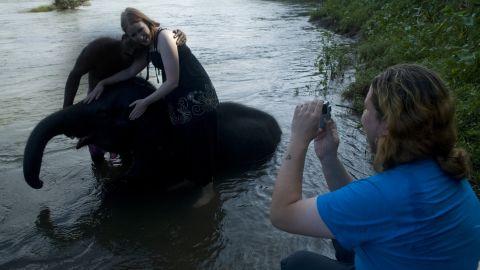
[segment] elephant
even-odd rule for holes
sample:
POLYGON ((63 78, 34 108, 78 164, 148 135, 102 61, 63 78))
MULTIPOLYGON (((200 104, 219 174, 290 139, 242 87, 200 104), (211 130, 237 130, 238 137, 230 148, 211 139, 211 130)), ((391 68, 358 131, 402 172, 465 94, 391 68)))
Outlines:
MULTIPOLYGON (((88 92, 95 88, 98 82, 130 66, 133 62, 135 58, 142 54, 146 47, 139 45, 134 42, 124 34, 120 40, 108 37, 101 37, 94 40, 85 46, 78 56, 72 69, 69 74, 65 85, 63 107, 65 108, 73 104, 79 85, 82 76, 88 73, 88 92)), ((100 162, 104 161, 103 155, 104 150, 94 145, 89 145, 92 161, 96 162, 100 162)), ((177 43, 182 44, 186 42, 186 36, 181 30, 177 29, 173 31, 179 38, 177 43)))
MULTIPOLYGON (((124 34, 120 40, 109 37, 101 37, 92 41, 84 47, 78 56, 73 67, 68 76, 65 87, 63 109, 72 105, 78 89, 80 81, 82 76, 88 73, 88 90, 94 89, 98 82, 130 66, 138 55, 140 55, 145 48, 137 44, 131 40, 124 34)), ((186 35, 179 28, 173 31, 180 38, 179 44, 184 44, 186 41, 186 35)))
MULTIPOLYGON (((144 170, 161 167, 162 173, 169 173, 182 177, 182 159, 188 158, 177 152, 176 146, 183 144, 169 135, 172 127, 168 115, 166 103, 161 99, 150 106, 144 114, 139 119, 132 121, 128 119, 131 109, 129 105, 134 101, 145 97, 155 91, 155 87, 143 78, 136 77, 129 80, 105 87, 105 91, 100 99, 88 104, 80 102, 51 114, 39 122, 32 131, 25 146, 23 165, 23 171, 25 180, 32 188, 39 189, 43 186, 43 181, 39 177, 44 150, 48 142, 55 136, 63 134, 69 137, 83 138, 76 147, 79 148, 88 144, 94 144, 110 152, 131 154, 133 161, 133 166, 146 160, 138 155, 140 148, 145 148, 145 144, 152 149, 152 155, 147 159, 151 162, 146 166, 139 166, 144 170)), ((233 102, 221 102, 216 110, 217 128, 217 137, 214 147, 215 171, 213 177, 238 172, 263 164, 273 156, 280 141, 282 132, 275 118, 269 114, 257 109, 233 102)), ((157 176, 149 174, 152 178, 158 178, 158 170, 157 176)))
POLYGON ((88 88, 92 90, 100 80, 128 67, 133 61, 132 55, 126 53, 126 43, 112 38, 104 37, 106 38, 98 38, 87 45, 82 51, 77 58, 74 66, 68 76, 65 89, 63 108, 65 108, 72 105, 79 86, 80 81, 82 76, 88 73, 88 88), (105 55, 104 51, 110 52, 110 54, 105 55))

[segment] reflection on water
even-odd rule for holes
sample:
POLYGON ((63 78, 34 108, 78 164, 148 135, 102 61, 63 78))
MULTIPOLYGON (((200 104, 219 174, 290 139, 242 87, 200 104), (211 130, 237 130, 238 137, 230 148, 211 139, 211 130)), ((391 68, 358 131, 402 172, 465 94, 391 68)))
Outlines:
MULTIPOLYGON (((290 123, 295 105, 318 96, 329 99, 333 103, 341 104, 338 94, 343 84, 332 84, 332 91, 324 96, 317 83, 322 79, 315 69, 315 59, 322 49, 324 32, 307 22, 306 6, 256 0, 241 0, 216 1, 211 0, 161 1, 92 0, 90 6, 74 11, 27 14, 23 11, 44 3, 40 1, 0 1, 0 130, 0 268, 45 268, 62 269, 74 267, 86 268, 239 269, 276 269, 281 258, 299 249, 308 249, 331 256, 332 252, 329 241, 287 234, 272 228, 268 216, 273 185, 290 133, 290 123), (128 5, 143 10, 169 28, 179 28, 187 33, 189 46, 208 71, 222 101, 235 101, 265 110, 275 116, 284 134, 275 157, 263 167, 234 178, 223 179, 214 184, 215 198, 207 205, 200 208, 191 207, 199 195, 199 191, 181 190, 167 194, 153 190, 148 195, 117 192, 109 193, 104 190, 122 168, 92 168, 86 149, 74 150, 75 141, 59 136, 50 141, 45 152, 41 176, 46 181, 43 190, 33 190, 24 183, 21 167, 25 143, 31 130, 38 121, 62 106, 64 83, 77 55, 88 42, 99 36, 120 37, 119 13, 128 5)), ((362 162, 367 155, 363 134, 357 129, 358 120, 341 107, 333 107, 333 117, 337 122, 342 142, 340 149, 342 158, 351 173, 358 178, 370 173, 370 165, 362 162)), ((328 191, 316 156, 310 148, 307 155, 304 182, 305 197, 328 191)), ((77 101, 85 95, 87 81, 83 78, 77 101)))
MULTIPOLYGON (((186 197, 183 195, 146 203, 118 202, 99 205, 95 212, 79 217, 76 223, 71 227, 66 228, 55 225, 48 208, 42 209, 39 214, 35 223, 39 233, 50 241, 50 243, 58 248, 71 246, 90 239, 96 239, 88 247, 93 253, 95 248, 100 248, 108 250, 116 255, 115 260, 109 260, 109 265, 117 265, 124 261, 128 261, 129 266, 146 266, 143 261, 152 266, 159 265, 166 268, 191 269, 198 265, 208 267, 215 259, 224 246, 220 234, 221 230, 220 225, 224 216, 218 198, 214 200, 205 207, 198 209, 191 209, 191 196, 186 197), (182 249, 181 257, 176 249, 182 249)), ((106 262, 98 261, 102 265, 106 262)), ((101 265, 88 265, 97 267, 101 265)), ((89 253, 88 249, 84 253, 89 253)))

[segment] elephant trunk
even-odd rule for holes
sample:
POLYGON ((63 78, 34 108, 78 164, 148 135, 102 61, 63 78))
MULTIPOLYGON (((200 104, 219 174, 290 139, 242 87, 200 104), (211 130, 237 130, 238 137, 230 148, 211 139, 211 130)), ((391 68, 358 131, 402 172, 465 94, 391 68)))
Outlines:
POLYGON ((24 154, 23 167, 24 177, 26 181, 32 188, 39 189, 43 186, 43 183, 39 177, 44 150, 48 142, 54 137, 61 134, 64 134, 68 136, 86 136, 81 132, 82 128, 79 128, 82 124, 81 118, 86 119, 85 110, 82 110, 82 104, 78 104, 68 108, 54 113, 39 122, 30 135, 25 148, 24 154))

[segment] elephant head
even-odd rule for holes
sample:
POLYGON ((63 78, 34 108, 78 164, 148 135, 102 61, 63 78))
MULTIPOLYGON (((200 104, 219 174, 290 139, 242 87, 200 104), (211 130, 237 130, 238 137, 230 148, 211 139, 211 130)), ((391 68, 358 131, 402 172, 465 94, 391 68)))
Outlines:
POLYGON ((128 121, 128 115, 130 110, 129 104, 138 99, 146 97, 156 89, 153 86, 140 78, 135 78, 106 88, 100 99, 89 104, 81 102, 52 114, 40 121, 31 133, 26 145, 24 154, 23 167, 24 176, 27 183, 32 187, 38 189, 42 187, 43 183, 39 178, 40 171, 44 150, 48 142, 55 136, 63 134, 70 137, 84 138, 77 148, 87 144, 93 143, 108 151, 115 151, 120 152, 124 150, 129 151, 131 139, 136 126, 142 123, 143 119, 154 113, 155 110, 163 109, 160 103, 150 109, 142 120, 138 121, 128 121))

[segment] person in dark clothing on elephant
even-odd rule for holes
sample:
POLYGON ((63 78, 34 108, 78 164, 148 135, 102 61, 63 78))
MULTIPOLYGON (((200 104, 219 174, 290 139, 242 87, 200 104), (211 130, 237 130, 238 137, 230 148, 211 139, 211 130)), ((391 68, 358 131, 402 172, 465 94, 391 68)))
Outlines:
MULTIPOLYGON (((167 104, 169 117, 173 128, 171 135, 181 139, 182 144, 177 145, 187 158, 187 167, 190 173, 189 180, 205 185, 211 182, 215 163, 213 159, 215 141, 217 136, 216 115, 216 108, 218 104, 218 99, 212 83, 207 73, 200 63, 190 50, 187 45, 176 46, 173 32, 161 27, 159 23, 151 19, 137 9, 127 7, 121 15, 121 26, 128 38, 140 46, 145 46, 148 50, 135 55, 135 59, 129 67, 99 82, 85 100, 88 103, 99 98, 103 91, 105 85, 113 84, 133 77, 146 67, 151 60, 156 69, 162 69, 162 84, 156 91, 147 97, 136 101, 131 104, 133 109, 129 116, 130 120, 138 119, 152 103, 164 98, 167 104), (201 159, 210 161, 208 166, 199 165, 201 159)), ((151 148, 145 147, 145 158, 148 159, 151 148)), ((133 168, 133 175, 136 171, 143 171, 138 168, 133 168)), ((153 138, 145 138, 144 142, 149 141, 153 138)), ((139 162, 135 164, 146 164, 146 162, 139 162)))
MULTIPOLYGON (((96 39, 88 44, 82 51, 77 58, 75 64, 68 77, 66 82, 63 105, 64 109, 72 105, 74 101, 79 85, 81 77, 88 73, 88 94, 92 91, 100 81, 130 66, 138 54, 142 54, 142 50, 146 50, 145 46, 140 46, 131 40, 127 35, 123 35, 121 40, 107 37, 103 37, 96 39)), ((88 145, 92 160, 96 163, 104 160, 105 151, 97 146, 93 145, 88 145)), ((174 31, 176 39, 177 46, 182 46, 186 41, 186 35, 178 29, 174 31)), ((110 153, 111 158, 115 158, 118 154, 110 153)), ((80 139, 80 145, 83 139, 80 139)))

